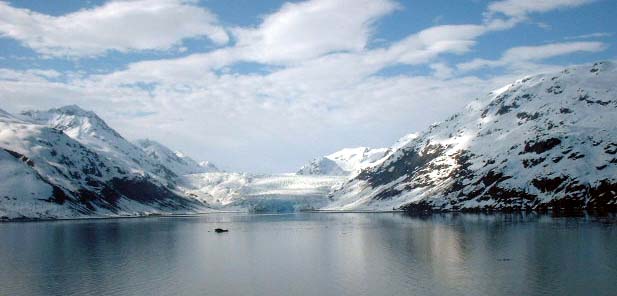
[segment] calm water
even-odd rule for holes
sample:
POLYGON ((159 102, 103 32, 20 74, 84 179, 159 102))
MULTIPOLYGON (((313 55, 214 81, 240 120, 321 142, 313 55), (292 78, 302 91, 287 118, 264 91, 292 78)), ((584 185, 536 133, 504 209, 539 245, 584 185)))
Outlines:
POLYGON ((536 215, 435 215, 427 217, 410 217, 399 214, 319 214, 304 213, 285 215, 216 214, 197 217, 164 217, 154 218, 0 224, 0 295, 378 295, 617 295, 617 225, 614 218, 554 218, 536 215), (216 227, 228 228, 230 232, 218 235, 211 230, 216 227))

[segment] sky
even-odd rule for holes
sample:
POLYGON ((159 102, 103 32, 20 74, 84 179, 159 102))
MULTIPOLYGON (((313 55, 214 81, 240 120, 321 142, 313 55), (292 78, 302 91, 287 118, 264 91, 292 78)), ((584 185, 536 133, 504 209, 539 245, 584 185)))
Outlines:
POLYGON ((421 131, 459 111, 472 100, 484 97, 490 91, 527 75, 559 70, 566 66, 616 59, 617 0, 448 0, 406 1, 384 0, 310 0, 306 1, 242 0, 219 0, 53 1, 22 0, 0 2, 0 108, 15 113, 28 109, 46 109, 74 104, 95 112, 128 139, 150 138, 200 160, 209 160, 225 170, 267 173, 293 172, 310 159, 348 147, 388 147, 405 134, 421 131))

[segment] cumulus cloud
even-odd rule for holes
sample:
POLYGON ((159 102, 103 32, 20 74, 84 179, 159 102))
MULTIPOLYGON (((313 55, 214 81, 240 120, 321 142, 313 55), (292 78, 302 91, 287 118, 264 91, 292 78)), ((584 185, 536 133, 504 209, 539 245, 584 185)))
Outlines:
POLYGON ((229 38, 226 32, 218 23, 216 16, 207 10, 197 6, 190 2, 179 0, 139 0, 137 1, 112 1, 100 6, 60 16, 52 16, 10 6, 7 2, 0 2, 0 35, 18 40, 23 44, 42 54, 50 56, 74 56, 72 57, 99 55, 111 50, 123 52, 138 50, 166 50, 181 43, 186 38, 205 36, 220 45, 227 43, 229 38))
POLYGON ((299 61, 320 56, 327 53, 342 51, 361 51, 365 48, 372 34, 375 21, 398 8, 398 4, 390 0, 314 0, 297 3, 287 3, 278 11, 265 17, 262 23, 256 28, 236 28, 233 32, 237 39, 237 47, 242 48, 245 58, 265 63, 281 63, 299 61))

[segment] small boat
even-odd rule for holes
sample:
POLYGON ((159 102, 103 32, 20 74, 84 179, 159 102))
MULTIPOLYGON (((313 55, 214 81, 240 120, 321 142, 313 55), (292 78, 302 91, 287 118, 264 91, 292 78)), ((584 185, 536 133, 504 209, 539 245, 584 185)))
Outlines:
POLYGON ((229 232, 228 231, 230 230, 218 228, 216 228, 213 230, 217 233, 229 232))

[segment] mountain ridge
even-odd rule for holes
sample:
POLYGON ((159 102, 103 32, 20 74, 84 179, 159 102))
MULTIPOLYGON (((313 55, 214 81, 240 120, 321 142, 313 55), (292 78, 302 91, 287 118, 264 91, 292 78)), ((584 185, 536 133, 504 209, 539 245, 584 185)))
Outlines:
POLYGON ((180 152, 173 151, 159 142, 149 139, 140 139, 133 141, 137 146, 144 150, 149 157, 157 160, 163 164, 166 167, 172 170, 178 176, 189 174, 213 172, 219 172, 220 170, 213 164, 207 161, 198 162, 180 152))
POLYGON ((617 106, 615 83, 617 79, 617 68, 614 62, 600 62, 592 65, 566 69, 560 72, 526 77, 489 94, 485 100, 472 102, 463 112, 454 115, 443 122, 433 125, 417 138, 393 152, 380 163, 364 170, 345 184, 330 197, 335 201, 327 209, 366 209, 370 210, 401 209, 411 211, 511 210, 576 209, 614 208, 617 201, 616 159, 617 141, 615 114, 617 106))

